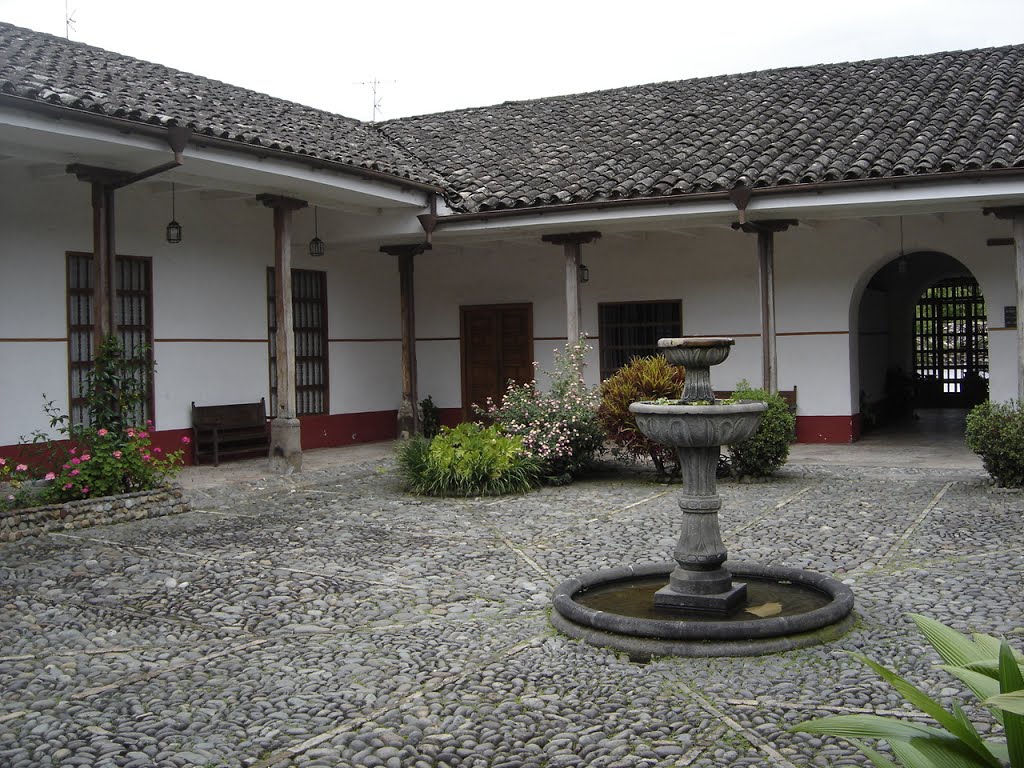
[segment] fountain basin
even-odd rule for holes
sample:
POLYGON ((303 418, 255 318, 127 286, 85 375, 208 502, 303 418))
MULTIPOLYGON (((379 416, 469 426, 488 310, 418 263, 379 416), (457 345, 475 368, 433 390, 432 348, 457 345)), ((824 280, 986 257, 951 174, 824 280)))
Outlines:
MULTIPOLYGON (((795 568, 746 562, 728 563, 731 574, 748 584, 751 592, 746 605, 760 604, 765 595, 781 594, 772 590, 774 585, 782 586, 783 601, 804 604, 791 611, 784 604, 782 614, 760 618, 739 610, 727 618, 697 617, 683 612, 663 611, 660 618, 644 617, 649 611, 629 609, 630 595, 624 595, 622 611, 603 610, 585 605, 588 594, 604 590, 626 592, 657 588, 657 584, 667 584, 676 562, 635 565, 588 573, 565 581, 556 588, 553 597, 552 623, 559 631, 592 644, 622 651, 639 660, 660 656, 751 656, 802 648, 834 640, 853 627, 853 593, 847 586, 832 578, 795 568), (799 598, 799 592, 806 592, 806 599, 799 598)), ((642 595, 637 602, 647 603, 642 595)))
POLYGON ((661 444, 679 447, 710 447, 739 442, 752 436, 757 429, 761 415, 767 408, 767 404, 760 401, 741 401, 733 403, 722 403, 702 405, 675 403, 635 402, 629 408, 636 418, 638 428, 647 437, 661 444))

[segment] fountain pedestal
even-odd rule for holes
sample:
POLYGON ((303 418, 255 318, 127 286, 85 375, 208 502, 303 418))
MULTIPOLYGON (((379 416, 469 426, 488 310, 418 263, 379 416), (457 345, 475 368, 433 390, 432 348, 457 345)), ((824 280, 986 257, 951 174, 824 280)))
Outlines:
POLYGON ((633 403, 630 407, 643 434, 654 441, 673 446, 677 452, 682 472, 683 491, 677 499, 683 516, 681 534, 672 554, 677 565, 670 576, 669 584, 655 594, 655 605, 703 613, 728 614, 746 600, 746 584, 733 584, 731 574, 723 565, 727 559, 727 552, 721 537, 718 515, 722 503, 717 491, 717 466, 721 444, 747 439, 756 429, 766 405, 759 402, 717 404, 711 384, 709 368, 727 358, 733 340, 720 338, 661 339, 658 346, 671 364, 686 366, 686 384, 679 404, 633 403))

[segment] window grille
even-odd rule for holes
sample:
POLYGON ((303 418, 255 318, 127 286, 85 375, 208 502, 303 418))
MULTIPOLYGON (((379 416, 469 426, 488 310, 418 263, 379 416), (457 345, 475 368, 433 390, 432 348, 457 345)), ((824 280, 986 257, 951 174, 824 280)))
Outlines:
MULTIPOLYGON (((135 362, 134 374, 143 384, 147 396, 134 415, 135 424, 141 425, 153 418, 152 343, 152 283, 151 260, 144 257, 116 256, 115 307, 116 333, 128 359, 135 362)), ((68 253, 67 260, 69 386, 70 413, 73 424, 80 425, 87 422, 86 396, 95 353, 95 301, 92 264, 93 256, 87 253, 68 253)))
POLYGON ((682 301, 668 301, 602 303, 598 305, 600 370, 602 380, 606 379, 636 356, 649 356, 657 353, 657 341, 661 338, 679 337, 682 333, 682 301))
POLYGON ((987 379, 989 362, 987 322, 984 298, 976 281, 968 276, 944 280, 927 289, 918 301, 915 310, 913 341, 914 373, 923 385, 931 386, 939 396, 953 396, 965 394, 964 386, 980 379, 987 379))
MULTIPOLYGON (((328 382, 326 272, 292 269, 292 297, 296 363, 295 370, 296 414, 301 415, 327 414, 328 410, 328 382)), ((270 370, 270 394, 271 414, 277 415, 276 322, 274 269, 269 267, 267 275, 268 319, 270 370)))

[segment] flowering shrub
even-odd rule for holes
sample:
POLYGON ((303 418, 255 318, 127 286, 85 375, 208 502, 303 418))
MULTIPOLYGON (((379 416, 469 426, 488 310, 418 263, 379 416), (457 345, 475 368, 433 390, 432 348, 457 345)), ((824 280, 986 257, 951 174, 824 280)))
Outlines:
POLYGON ((485 407, 477 409, 480 414, 493 419, 504 433, 520 437, 525 450, 538 461, 545 476, 553 479, 579 474, 604 447, 604 432, 597 418, 599 394, 585 385, 582 374, 586 354, 589 348, 583 338, 567 347, 563 353, 555 352, 554 372, 542 372, 550 378, 550 389, 546 392, 539 391, 536 380, 522 384, 510 383, 500 406, 488 399, 485 407))
POLYGON ((10 462, 0 458, 0 483, 9 487, 0 504, 0 509, 39 503, 59 502, 153 489, 175 474, 183 462, 183 449, 165 455, 161 448, 152 446, 149 431, 153 424, 147 420, 145 427, 131 426, 145 398, 138 361, 128 359, 116 338, 108 336, 100 346, 88 383, 87 397, 89 424, 75 425, 48 400, 44 406, 51 428, 65 437, 67 442, 53 443, 47 434, 36 432, 33 442, 49 454, 47 460, 32 468, 23 462, 11 469, 10 462), (25 482, 34 478, 49 482, 42 488, 29 488, 25 482), (53 467, 54 471, 45 471, 44 467, 53 467))
MULTIPOLYGON (((69 449, 67 459, 58 473, 51 472, 44 478, 53 481, 42 494, 46 501, 62 501, 152 489, 174 475, 182 464, 183 450, 178 450, 165 455, 160 447, 153 447, 147 429, 131 428, 120 430, 101 429, 75 429, 75 446, 69 449)), ((189 442, 186 436, 182 442, 189 442)))
POLYGON ((25 488, 25 483, 30 479, 27 465, 23 463, 15 463, 0 457, 0 489, 4 489, 0 497, 0 511, 17 506, 23 506, 29 491, 25 488))

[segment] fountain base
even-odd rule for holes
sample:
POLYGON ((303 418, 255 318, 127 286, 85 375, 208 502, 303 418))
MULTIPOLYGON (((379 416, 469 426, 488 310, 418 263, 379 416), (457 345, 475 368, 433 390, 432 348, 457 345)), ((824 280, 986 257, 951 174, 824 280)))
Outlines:
POLYGON ((559 631, 594 645, 621 650, 639 661, 657 656, 752 656, 784 651, 830 642, 853 627, 853 593, 846 585, 826 576, 794 568, 747 563, 729 563, 729 570, 747 585, 748 598, 729 615, 685 612, 677 608, 654 606, 652 595, 667 584, 675 562, 630 566, 590 573, 564 582, 555 589, 551 622, 559 631))
POLYGON ((671 608, 689 612, 722 615, 730 614, 742 603, 747 600, 747 589, 745 584, 734 584, 728 591, 712 594, 701 594, 681 593, 674 589, 671 583, 654 593, 654 604, 659 607, 671 608))

